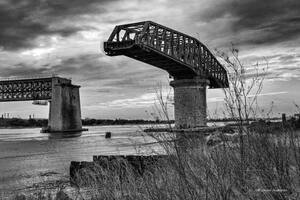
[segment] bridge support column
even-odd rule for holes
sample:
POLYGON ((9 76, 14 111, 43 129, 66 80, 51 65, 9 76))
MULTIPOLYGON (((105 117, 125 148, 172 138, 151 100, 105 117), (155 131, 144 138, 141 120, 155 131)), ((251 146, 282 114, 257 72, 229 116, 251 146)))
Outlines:
POLYGON ((73 85, 69 83, 54 83, 52 90, 52 99, 50 103, 50 110, 49 115, 48 128, 47 132, 73 132, 82 130, 81 111, 80 105, 79 86, 73 85))
POLYGON ((207 121, 206 116, 207 103, 206 102, 206 87, 209 82, 207 79, 197 77, 193 79, 183 79, 171 81, 170 85, 174 88, 174 98, 175 120, 175 124, 176 128, 193 128, 197 127, 206 126, 207 121))

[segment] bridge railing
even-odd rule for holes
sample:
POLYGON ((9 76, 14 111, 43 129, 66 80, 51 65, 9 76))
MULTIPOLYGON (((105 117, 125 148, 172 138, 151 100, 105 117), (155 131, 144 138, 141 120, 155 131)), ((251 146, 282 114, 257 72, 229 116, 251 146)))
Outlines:
POLYGON ((120 48, 126 49, 133 45, 137 45, 144 46, 158 52, 177 60, 177 62, 181 62, 182 64, 189 65, 197 74, 205 76, 216 82, 212 85, 218 85, 218 87, 228 87, 227 72, 215 57, 209 50, 209 49, 198 40, 197 39, 180 32, 174 30, 151 21, 147 21, 145 22, 141 22, 130 24, 116 26, 109 38, 107 42, 111 48, 117 49, 120 48))

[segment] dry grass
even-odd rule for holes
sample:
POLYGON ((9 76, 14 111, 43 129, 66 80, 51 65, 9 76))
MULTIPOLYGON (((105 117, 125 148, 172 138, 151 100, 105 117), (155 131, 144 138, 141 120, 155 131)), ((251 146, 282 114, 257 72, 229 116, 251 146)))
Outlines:
MULTIPOLYGON (((92 169, 84 171, 78 185, 78 193, 82 192, 83 196, 89 199, 147 199, 151 200, 166 199, 221 199, 225 200, 230 199, 299 199, 300 152, 299 139, 295 137, 291 129, 287 130, 283 130, 278 134, 267 134, 255 132, 248 132, 244 136, 244 158, 242 163, 239 144, 231 141, 225 141, 217 146, 209 148, 203 146, 203 138, 193 137, 189 136, 177 138, 176 140, 160 141, 168 155, 166 159, 156 165, 142 175, 138 174, 126 161, 122 159, 116 160, 106 168, 96 166, 92 169)), ((156 139, 163 140, 163 135, 156 135, 156 139)))

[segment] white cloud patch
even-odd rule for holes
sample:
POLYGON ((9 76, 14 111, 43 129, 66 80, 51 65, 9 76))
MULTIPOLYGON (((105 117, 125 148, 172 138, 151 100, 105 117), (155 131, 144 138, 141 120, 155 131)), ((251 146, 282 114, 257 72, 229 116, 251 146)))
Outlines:
MULTIPOLYGON (((286 94, 289 92, 283 91, 279 92, 275 92, 263 93, 257 95, 259 96, 270 96, 279 95, 286 94)), ((254 97, 254 95, 249 95, 249 97, 254 97)))
POLYGON ((99 107, 103 107, 108 108, 106 107, 117 108, 128 108, 143 107, 147 107, 152 105, 155 103, 156 95, 155 93, 147 93, 135 98, 119 99, 114 100, 110 102, 101 103, 100 102, 99 107))
MULTIPOLYGON (((285 91, 280 91, 278 92, 269 92, 257 94, 258 97, 265 96, 272 96, 285 94, 289 93, 285 91)), ((211 98, 207 98, 207 102, 210 103, 223 102, 225 101, 224 97, 209 97, 211 98)), ((256 96, 252 94, 253 95, 249 95, 246 97, 251 98, 255 97, 256 96)))
MULTIPOLYGON (((112 101, 100 103, 96 106, 98 107, 107 108, 130 108, 149 107, 156 105, 154 104, 158 105, 159 104, 158 99, 160 95, 159 93, 154 92, 152 93, 146 93, 134 98, 118 99, 112 101)), ((173 99, 173 95, 166 91, 163 91, 161 95, 162 95, 162 97, 163 101, 168 102, 169 105, 172 105, 172 102, 170 102, 170 99, 173 99)))
POLYGON ((56 49, 52 47, 49 48, 36 48, 28 50, 23 51, 21 54, 21 55, 28 56, 32 56, 36 58, 41 58, 41 57, 51 53, 56 49))

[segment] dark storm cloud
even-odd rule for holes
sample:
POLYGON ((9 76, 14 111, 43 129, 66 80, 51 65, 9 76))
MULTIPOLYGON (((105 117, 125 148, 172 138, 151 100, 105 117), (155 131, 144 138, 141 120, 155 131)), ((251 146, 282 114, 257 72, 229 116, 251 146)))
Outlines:
POLYGON ((20 63, 16 65, 8 67, 3 67, 2 70, 1 77, 15 77, 47 75, 56 74, 63 77, 70 78, 77 84, 81 85, 83 87, 91 87, 98 88, 94 90, 96 91, 102 92, 103 86, 107 93, 113 91, 111 89, 107 92, 107 88, 112 88, 115 90, 124 89, 138 89, 153 88, 160 78, 165 76, 166 74, 150 66, 132 67, 131 61, 123 61, 119 63, 115 63, 105 62, 100 59, 105 55, 101 54, 84 54, 77 56, 63 59, 60 63, 54 65, 50 63, 44 64, 40 66, 36 66, 26 63, 20 63))
POLYGON ((99 12, 103 12, 106 10, 98 8, 96 4, 102 4, 109 1, 107 0, 103 0, 99 1, 95 0, 43 0, 39 1, 33 0, 24 0, 20 1, 14 0, 7 0, 0 3, 0 47, 2 46, 6 50, 15 50, 35 46, 34 40, 39 36, 50 35, 58 35, 66 37, 88 27, 80 27, 76 26, 76 20, 58 27, 56 27, 56 23, 58 23, 62 20, 83 14, 89 14, 99 12))
POLYGON ((99 63, 98 58, 101 56, 97 54, 84 54, 86 55, 81 55, 77 57, 71 58, 67 58, 63 60, 58 64, 54 65, 50 63, 44 64, 40 66, 34 66, 29 63, 20 63, 13 66, 7 67, 2 67, 2 71, 1 75, 2 77, 21 76, 39 75, 52 74, 56 74, 61 76, 70 77, 70 75, 78 80, 87 81, 85 80, 90 80, 101 74, 106 71, 103 69, 109 67, 108 65, 99 63))
POLYGON ((46 74, 49 72, 47 67, 35 68, 31 66, 24 63, 19 63, 15 65, 14 66, 4 67, 1 68, 1 77, 5 78, 16 77, 30 76, 35 75, 39 75, 46 74))
POLYGON ((122 61, 119 63, 102 62, 101 58, 102 54, 89 54, 85 55, 81 55, 77 57, 63 60, 60 64, 52 67, 51 70, 59 74, 66 75, 70 74, 82 84, 82 86, 95 86, 95 82, 99 82, 103 87, 107 87, 117 89, 123 88, 130 89, 141 89, 153 87, 157 83, 158 79, 167 74, 160 71, 162 70, 155 70, 152 66, 143 65, 142 63, 138 63, 142 66, 133 68, 132 65, 133 65, 131 60, 122 61))
POLYGON ((78 15, 83 14, 90 14, 94 13, 105 12, 105 9, 103 8, 100 9, 98 6, 107 2, 110 2, 110 0, 44 0, 40 7, 46 10, 46 14, 50 16, 58 16, 62 17, 78 15))
POLYGON ((253 44, 268 44, 290 40, 299 36, 300 32, 300 0, 229 0, 217 3, 200 15, 200 20, 208 22, 211 22, 217 19, 229 18, 232 21, 228 24, 233 33, 248 32, 252 34, 252 35, 241 39, 242 42, 253 44))

